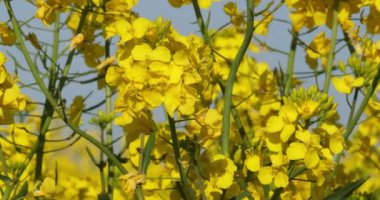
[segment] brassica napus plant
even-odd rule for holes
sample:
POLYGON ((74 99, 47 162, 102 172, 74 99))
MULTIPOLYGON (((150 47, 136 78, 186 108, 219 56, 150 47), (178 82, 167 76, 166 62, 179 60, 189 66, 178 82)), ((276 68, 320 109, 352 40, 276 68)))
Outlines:
POLYGON ((2 199, 192 199, 380 199, 380 153, 379 149, 380 127, 380 101, 378 95, 380 42, 375 39, 380 30, 380 3, 373 0, 284 0, 280 1, 258 0, 234 1, 198 0, 170 0, 161 4, 172 9, 193 9, 196 28, 191 34, 184 34, 168 19, 162 16, 152 19, 136 11, 136 6, 146 2, 134 0, 42 0, 18 2, 35 13, 28 20, 24 18, 15 1, 2 0, 0 6, 4 11, 0 23, 0 189, 2 199), (289 41, 283 41, 287 46, 272 43, 274 31, 290 37, 289 41), (215 12, 226 20, 224 25, 212 29, 214 17, 204 13, 215 12), (272 63, 280 56, 285 57, 276 65, 272 63), (289 18, 278 18, 284 11, 289 18), (272 60, 265 60, 265 54, 272 60))

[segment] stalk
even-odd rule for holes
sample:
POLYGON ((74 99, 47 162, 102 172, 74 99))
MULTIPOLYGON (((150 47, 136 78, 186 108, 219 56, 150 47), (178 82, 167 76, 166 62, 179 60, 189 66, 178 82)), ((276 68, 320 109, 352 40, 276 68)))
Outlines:
POLYGON ((290 91, 291 89, 294 71, 295 55, 297 44, 298 32, 297 32, 293 34, 291 44, 290 51, 288 55, 287 72, 286 78, 285 95, 288 96, 290 95, 290 91))
POLYGON ((243 42, 239 49, 236 56, 231 65, 224 96, 224 105, 222 125, 222 140, 221 144, 222 148, 222 153, 227 157, 229 157, 229 141, 230 121, 230 117, 232 101, 232 92, 234 83, 239 66, 246 52, 251 41, 254 29, 253 22, 254 3, 253 0, 247 0, 247 30, 245 34, 243 42))
MULTIPOLYGON (((34 180, 37 181, 41 179, 43 162, 44 150, 45 140, 49 127, 51 123, 54 112, 54 110, 51 105, 47 99, 45 99, 45 103, 44 107, 43 114, 41 121, 40 129, 38 137, 38 145, 36 155, 36 160, 35 175, 34 180)), ((59 14, 55 14, 57 15, 57 19, 54 24, 53 41, 52 56, 52 60, 50 66, 50 74, 49 78, 48 89, 50 92, 54 92, 55 88, 55 82, 57 78, 56 68, 56 64, 58 60, 59 38, 59 33, 60 21, 59 14)))
POLYGON ((337 36, 338 22, 338 12, 340 1, 341 0, 335 0, 334 3, 333 14, 332 35, 331 40, 330 51, 328 56, 327 67, 325 78, 323 91, 328 94, 330 86, 331 79, 332 73, 333 63, 335 56, 335 48, 337 36))
MULTIPOLYGON (((108 186, 107 193, 110 199, 111 200, 113 199, 114 176, 114 165, 112 161, 113 160, 108 159, 108 180, 107 182, 108 186)), ((112 109, 112 91, 110 87, 106 83, 105 88, 105 98, 106 102, 105 103, 106 107, 105 112, 106 116, 107 116, 111 115, 112 109)), ((113 142, 113 134, 112 125, 110 121, 106 126, 106 143, 109 145, 108 148, 112 153, 114 153, 113 142)), ((106 40, 105 47, 106 50, 105 55, 106 58, 110 57, 110 46, 111 42, 110 40, 106 40)), ((106 67, 105 72, 105 74, 107 69, 106 67)))
POLYGON ((191 188, 188 182, 186 173, 184 168, 183 168, 181 163, 180 148, 178 140, 175 126, 175 122, 173 118, 172 117, 168 115, 169 124, 172 142, 172 145, 174 153, 177 166, 179 170, 181 183, 182 188, 185 194, 185 197, 186 199, 195 200, 195 195, 191 189, 191 188))

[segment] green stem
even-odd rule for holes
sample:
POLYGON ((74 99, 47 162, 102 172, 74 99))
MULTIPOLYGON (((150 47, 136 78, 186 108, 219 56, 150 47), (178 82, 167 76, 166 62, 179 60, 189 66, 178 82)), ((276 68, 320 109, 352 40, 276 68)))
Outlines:
POLYGON ((290 51, 288 55, 287 71, 286 78, 285 95, 288 96, 290 95, 290 89, 291 91, 293 77, 294 71, 295 55, 297 44, 298 32, 297 32, 293 34, 291 44, 290 51))
POLYGON ((355 90, 352 104, 349 116, 346 127, 348 127, 349 123, 352 121, 353 115, 355 111, 358 97, 359 91, 358 87, 357 89, 356 87, 355 90))
MULTIPOLYGON (((43 115, 41 119, 41 124, 39 133, 38 138, 38 145, 36 154, 36 158, 35 175, 34 180, 37 181, 41 179, 42 173, 43 160, 44 152, 45 138, 52 120, 54 112, 54 110, 51 105, 47 99, 45 99, 44 109, 43 111, 43 115)), ((59 29, 60 25, 59 14, 57 14, 57 18, 54 25, 53 44, 52 61, 50 67, 50 74, 49 78, 48 89, 50 92, 54 92, 55 88, 55 82, 57 77, 56 68, 57 59, 59 44, 59 29)))
MULTIPOLYGON (((111 200, 113 199, 114 177, 114 166, 113 162, 109 158, 108 163, 108 188, 107 192, 110 199, 111 200)), ((111 115, 112 109, 112 89, 106 83, 105 88, 105 96, 106 104, 105 102, 106 107, 105 112, 106 116, 107 116, 111 115)), ((110 121, 106 126, 106 143, 109 144, 109 149, 112 153, 114 152, 113 143, 112 144, 113 138, 113 134, 112 125, 110 121)), ((105 50, 106 48, 105 54, 105 58, 111 57, 110 52, 110 48, 111 42, 110 40, 106 40, 105 45, 105 50)), ((106 71, 108 67, 104 70, 106 74, 106 71)))
POLYGON ((330 51, 328 57, 327 65, 326 74, 325 78, 323 91, 326 93, 330 92, 329 91, 332 73, 333 63, 335 55, 335 48, 337 35, 338 23, 338 12, 340 1, 341 0, 335 0, 334 2, 333 13, 333 17, 332 22, 333 20, 332 29, 332 35, 331 40, 330 51))
MULTIPOLYGON (((104 171, 105 165, 104 159, 103 152, 100 152, 99 157, 100 157, 99 166, 100 179, 101 185, 101 194, 107 193, 106 192, 106 184, 105 175, 104 171)), ((101 128, 101 132, 100 139, 101 143, 104 144, 104 130, 105 129, 101 128)))
POLYGON ((172 141, 172 145, 177 166, 179 170, 180 175, 181 183, 182 188, 186 196, 183 198, 194 200, 195 198, 195 196, 188 182, 186 173, 183 167, 182 166, 181 161, 180 148, 178 140, 175 126, 175 122, 173 118, 172 117, 168 115, 168 118, 171 136, 172 141))
POLYGON ((247 0, 247 30, 243 42, 238 51, 233 62, 232 62, 228 78, 224 96, 223 122, 222 125, 222 153, 227 157, 229 157, 229 142, 230 120, 230 114, 232 102, 232 92, 234 83, 239 66, 251 41, 254 29, 253 24, 253 19, 254 5, 253 0, 247 0))
POLYGON ((50 92, 46 87, 43 81, 39 75, 39 71, 31 58, 29 54, 22 36, 20 28, 18 22, 13 13, 12 8, 10 4, 10 0, 4 0, 10 18, 12 22, 12 24, 17 40, 22 51, 23 55, 34 78, 41 91, 42 91, 46 98, 55 110, 58 115, 72 130, 104 152, 115 164, 121 172, 126 175, 127 171, 113 153, 109 151, 107 147, 106 147, 94 138, 85 132, 79 129, 76 125, 69 121, 68 121, 66 116, 63 111, 66 108, 60 108, 50 92))
MULTIPOLYGON (((246 149, 250 148, 251 146, 250 142, 249 141, 248 135, 245 130, 242 122, 239 116, 235 105, 231 105, 231 113, 234 118, 235 124, 242 139, 243 143, 243 148, 246 149)), ((223 94, 225 94, 225 88, 221 82, 220 80, 219 82, 219 86, 221 89, 223 94)))
POLYGON ((206 27, 201 11, 200 6, 199 8, 198 0, 192 0, 192 4, 196 15, 197 22, 199 26, 204 42, 209 45, 210 43, 210 38, 208 34, 208 27, 206 27))

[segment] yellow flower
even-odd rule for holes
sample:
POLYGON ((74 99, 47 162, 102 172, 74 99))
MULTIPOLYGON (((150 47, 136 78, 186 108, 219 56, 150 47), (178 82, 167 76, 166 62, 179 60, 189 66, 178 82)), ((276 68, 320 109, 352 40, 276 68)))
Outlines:
POLYGON ((350 94, 354 88, 362 87, 364 83, 364 79, 365 78, 361 77, 355 79, 352 75, 346 75, 342 77, 334 77, 332 78, 332 82, 337 91, 346 94, 350 94))
POLYGON ((266 124, 267 132, 272 133, 280 132, 280 137, 282 142, 287 142, 294 132, 296 128, 296 120, 298 119, 298 115, 297 111, 295 107, 288 105, 282 106, 279 112, 279 116, 271 116, 268 120, 266 124))
POLYGON ((170 116, 173 116, 176 109, 178 109, 179 112, 184 115, 190 115, 194 113, 195 109, 195 104, 198 100, 198 96, 195 89, 191 87, 187 86, 183 84, 177 84, 179 85, 174 86, 167 90, 165 97, 164 104, 165 108, 170 116))
POLYGON ((199 139, 202 144, 204 143, 211 142, 218 138, 219 137, 221 133, 222 117, 221 113, 214 109, 201 109, 196 115, 196 121, 201 127, 199 139))
POLYGON ((247 168, 250 171, 255 172, 259 171, 262 165, 262 157, 256 152, 255 154, 253 151, 247 150, 246 153, 246 158, 244 162, 244 164, 247 168))
POLYGON ((234 174, 237 169, 232 160, 228 158, 221 154, 218 154, 214 156, 213 157, 209 165, 208 165, 206 169, 208 173, 210 178, 210 182, 212 182, 215 187, 222 189, 226 189, 230 187, 233 184, 234 180, 234 174))
POLYGON ((329 147, 331 151, 335 154, 337 154, 343 151, 344 147, 345 139, 344 141, 343 134, 344 128, 338 128, 335 124, 327 123, 323 123, 320 128, 324 130, 328 133, 329 143, 329 147))
POLYGON ((122 181, 123 189, 124 191, 128 193, 128 192, 132 192, 136 189, 137 185, 143 183, 145 180, 145 176, 141 174, 126 174, 118 178, 122 181))
POLYGON ((55 180, 49 177, 45 177, 43 181, 41 185, 40 184, 40 189, 33 192, 33 196, 36 197, 48 197, 53 195, 56 191, 56 185, 55 180))
POLYGON ((13 123, 13 115, 15 111, 20 111, 25 109, 26 105, 26 98, 21 92, 19 88, 16 83, 15 77, 11 77, 6 70, 3 64, 7 61, 5 57, 0 51, 0 124, 8 124, 13 123))
POLYGON ((272 166, 266 166, 259 169, 258 174, 258 178, 260 182, 261 183, 265 185, 271 184, 273 182, 276 187, 286 187, 289 183, 289 178, 286 172, 287 167, 285 167, 289 164, 289 160, 281 153, 277 154, 270 155, 270 159, 272 163, 272 166))
POLYGON ((35 16, 36 18, 41 19, 44 25, 47 26, 54 22, 56 18, 56 14, 55 12, 58 8, 59 5, 55 3, 58 3, 53 1, 51 2, 47 2, 43 0, 36 0, 37 12, 36 10, 35 16))
POLYGON ((307 150, 307 148, 305 144, 298 142, 292 142, 287 149, 286 153, 288 158, 291 160, 296 160, 303 159, 305 157, 307 150))
POLYGON ((329 39, 325 37, 325 32, 321 32, 316 36, 310 44, 306 51, 306 60, 310 67, 314 69, 315 68, 317 67, 317 59, 322 58, 323 63, 325 61, 328 54, 329 54, 330 48, 330 39, 329 39))
POLYGON ((300 105, 299 105, 297 109, 300 114, 301 114, 301 118, 304 118, 302 119, 307 120, 316 115, 319 110, 320 103, 313 100, 305 100, 307 101, 302 101, 300 105))

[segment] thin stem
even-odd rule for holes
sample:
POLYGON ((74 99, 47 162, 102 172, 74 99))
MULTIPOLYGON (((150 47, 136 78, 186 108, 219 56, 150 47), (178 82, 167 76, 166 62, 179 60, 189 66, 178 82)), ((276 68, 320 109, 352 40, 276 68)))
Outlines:
MULTIPOLYGON (((104 157, 103 151, 102 153, 100 150, 99 155, 100 158, 98 168, 99 168, 101 187, 101 194, 107 193, 106 192, 106 183, 104 170, 105 166, 104 157)), ((104 144, 104 130, 105 129, 101 128, 101 132, 100 139, 101 143, 104 144)))
MULTIPOLYGON (((107 193, 109 197, 110 200, 114 199, 113 198, 114 178, 114 165, 112 161, 113 160, 108 159, 108 182, 107 180, 108 186, 107 193)), ((105 112, 106 116, 107 116, 111 115, 112 109, 112 90, 106 83, 105 88, 105 103, 106 107, 105 112)), ((108 147, 111 152, 114 153, 113 142, 112 144, 113 136, 112 124, 110 121, 106 126, 106 142, 109 144, 108 147)), ((110 46, 111 42, 110 40, 106 40, 105 45, 106 53, 105 51, 105 56, 107 59, 110 55, 110 46)), ((106 71, 108 67, 109 66, 104 70, 106 71)))
POLYGON ((330 51, 328 57, 326 74, 325 78, 323 91, 326 93, 328 93, 329 92, 330 84, 332 73, 333 63, 335 55, 335 48, 337 35, 338 23, 338 12, 340 1, 341 0, 336 0, 334 1, 333 16, 332 35, 331 40, 330 51))
POLYGON ((352 105, 350 111, 349 117, 347 123, 346 127, 348 127, 348 124, 352 121, 353 115, 355 111, 358 97, 359 91, 358 87, 357 89, 356 87, 355 89, 352 105))
MULTIPOLYGON (((46 98, 43 111, 43 115, 41 119, 41 124, 39 133, 38 138, 38 146, 36 154, 36 158, 35 177, 35 181, 41 180, 42 172, 43 160, 44 152, 45 138, 52 120, 54 112, 52 106, 46 98)), ((50 73, 48 86, 48 90, 52 93, 55 89, 55 84, 57 76, 56 70, 57 54, 59 46, 59 31, 60 21, 59 14, 57 14, 57 18, 54 24, 53 41, 53 46, 52 59, 50 67, 50 73)))
POLYGON ((230 120, 230 116, 232 100, 232 91, 238 68, 244 56, 251 41, 254 29, 253 24, 253 20, 254 4, 253 0, 247 0, 247 30, 242 44, 239 49, 231 66, 228 78, 224 96, 224 108, 223 112, 222 135, 222 152, 225 156, 229 157, 229 142, 230 120))
POLYGON ((287 71, 286 78, 285 95, 288 96, 290 95, 290 91, 292 86, 292 82, 293 78, 294 70, 295 54, 297 45, 298 32, 297 32, 293 34, 291 44, 290 51, 288 55, 287 71))
POLYGON ((173 118, 169 115, 168 114, 168 118, 171 136, 172 141, 172 145, 177 166, 179 170, 180 175, 181 183, 182 188, 186 196, 184 198, 193 200, 194 198, 195 200, 195 196, 188 182, 186 173, 183 167, 182 166, 181 161, 180 148, 178 140, 175 126, 175 122, 173 118))
POLYGON ((200 6, 199 8, 198 0, 192 0, 192 4, 196 15, 197 22, 199 26, 204 42, 209 45, 210 43, 210 38, 208 34, 208 27, 206 27, 201 11, 200 6))

